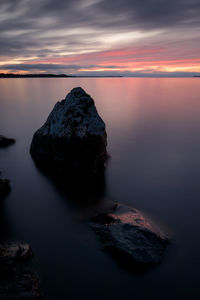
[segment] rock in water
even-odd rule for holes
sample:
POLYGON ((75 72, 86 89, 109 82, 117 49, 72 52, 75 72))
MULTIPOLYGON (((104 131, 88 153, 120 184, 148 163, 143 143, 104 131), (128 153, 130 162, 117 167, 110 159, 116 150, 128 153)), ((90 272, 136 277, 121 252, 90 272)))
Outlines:
POLYGON ((146 266, 160 263, 166 246, 168 242, 168 237, 150 220, 139 211, 135 209, 127 207, 123 205, 118 205, 118 208, 112 213, 98 215, 92 220, 91 224, 95 231, 102 239, 104 249, 108 251, 120 261, 124 265, 129 267, 133 264, 146 266))
POLYGON ((67 171, 71 176, 71 173, 82 175, 93 175, 97 174, 104 169, 105 163, 108 157, 106 148, 107 144, 107 135, 105 129, 105 124, 97 112, 93 99, 81 88, 75 88, 68 94, 64 100, 57 102, 44 125, 36 131, 33 137, 30 150, 35 162, 40 165, 52 170, 67 171))
POLYGON ((32 256, 33 255, 30 246, 27 244, 15 243, 11 243, 13 244, 0 245, 0 299, 4 300, 8 300, 10 299, 15 300, 19 299, 28 300, 37 300, 42 299, 41 293, 39 287, 39 281, 37 275, 31 271, 27 270, 26 269, 25 265, 32 256))
POLYGON ((7 138, 1 135, 0 136, 0 147, 6 147, 16 142, 15 141, 15 140, 11 138, 7 138))

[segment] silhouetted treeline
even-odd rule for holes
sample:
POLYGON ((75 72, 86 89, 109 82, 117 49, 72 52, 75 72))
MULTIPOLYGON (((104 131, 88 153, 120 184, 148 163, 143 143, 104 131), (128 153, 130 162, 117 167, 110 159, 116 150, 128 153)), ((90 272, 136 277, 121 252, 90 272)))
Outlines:
POLYGON ((7 73, 7 74, 5 73, 1 73, 0 76, 0 78, 25 78, 23 77, 28 78, 33 78, 54 77, 75 77, 77 76, 62 74, 17 74, 7 73))

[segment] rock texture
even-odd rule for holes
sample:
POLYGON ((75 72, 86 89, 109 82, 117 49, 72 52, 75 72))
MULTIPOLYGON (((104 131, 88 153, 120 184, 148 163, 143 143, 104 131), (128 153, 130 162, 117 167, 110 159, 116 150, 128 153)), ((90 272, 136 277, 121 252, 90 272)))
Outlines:
POLYGON ((1 179, 0 177, 0 200, 2 199, 7 195, 11 188, 10 187, 10 181, 7 179, 1 179))
POLYGON ((27 244, 22 244, 16 243, 14 244, 0 245, 0 299, 5 300, 10 300, 8 299, 17 300, 21 299, 26 300, 37 300, 42 299, 41 294, 39 290, 39 282, 36 275, 32 272, 25 270, 25 264, 27 260, 31 258, 32 254, 31 247, 27 244))
POLYGON ((35 161, 40 165, 46 166, 50 169, 55 169, 61 171, 66 171, 84 175, 93 175, 104 169, 105 163, 108 157, 106 149, 107 143, 107 137, 105 129, 105 124, 97 112, 94 101, 82 88, 78 87, 73 89, 66 97, 63 101, 57 102, 47 120, 41 128, 37 130, 33 137, 30 150, 35 161))
POLYGON ((0 135, 0 147, 6 147, 16 142, 15 141, 15 140, 11 138, 7 138, 4 136, 0 135))
POLYGON ((100 236, 103 243, 103 248, 108 251, 122 263, 130 267, 133 264, 146 266, 160 263, 166 246, 168 242, 167 236, 158 229, 156 225, 140 212, 138 210, 121 205, 118 205, 118 208, 113 213, 101 214, 92 219, 91 224, 97 234, 100 236))

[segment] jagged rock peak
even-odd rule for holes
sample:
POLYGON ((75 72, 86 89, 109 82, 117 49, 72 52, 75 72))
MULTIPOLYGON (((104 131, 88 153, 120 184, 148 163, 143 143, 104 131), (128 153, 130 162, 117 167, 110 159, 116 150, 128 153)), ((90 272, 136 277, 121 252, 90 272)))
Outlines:
POLYGON ((78 137, 82 138, 91 135, 103 135, 105 131, 105 124, 99 115, 97 111, 95 106, 94 101, 81 87, 75 88, 67 95, 65 99, 61 101, 56 103, 53 110, 50 114, 46 122, 41 128, 39 132, 44 135, 50 135, 54 137, 67 137, 65 138, 78 137))
POLYGON ((36 161, 40 163, 49 163, 53 162, 54 166, 59 164, 59 169, 64 169, 64 168, 76 170, 86 170, 92 173, 103 167, 108 156, 106 148, 107 144, 107 140, 106 127, 104 122, 98 113, 93 99, 80 87, 76 87, 68 94, 65 99, 56 103, 52 111, 48 116, 47 120, 41 128, 37 130, 33 137, 31 148, 31 153, 36 161))

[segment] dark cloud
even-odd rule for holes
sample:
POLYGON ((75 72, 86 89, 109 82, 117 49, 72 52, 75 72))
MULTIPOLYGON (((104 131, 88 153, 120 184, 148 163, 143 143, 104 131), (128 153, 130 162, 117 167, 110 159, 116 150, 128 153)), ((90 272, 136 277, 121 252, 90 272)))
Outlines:
POLYGON ((110 1, 102 0, 97 5, 100 10, 104 12, 105 16, 117 16, 121 15, 126 17, 125 24, 142 29, 143 28, 148 29, 152 28, 156 29, 176 26, 180 26, 187 27, 191 25, 200 25, 200 19, 199 17, 200 13, 200 0, 120 0, 110 1))
POLYGON ((37 22, 40 22, 44 18, 50 17, 55 18, 49 26, 56 27, 64 26, 72 27, 81 25, 86 26, 91 26, 103 28, 114 27, 118 29, 125 27, 139 28, 141 29, 173 27, 174 26, 179 25, 188 27, 190 25, 200 25, 200 0, 114 0, 116 1, 101 0, 97 1, 93 0, 69 0, 65 1, 61 0, 2 0, 0 3, 0 9, 5 13, 12 13, 13 17, 4 22, 10 29, 16 23, 17 28, 22 28, 25 23, 28 27, 37 26, 37 22), (22 13, 22 18, 18 18, 17 12, 22 13))
POLYGON ((26 71, 33 70, 45 70, 43 71, 50 70, 54 70, 71 69, 79 69, 78 66, 74 65, 70 65, 66 66, 61 64, 9 64, 7 65, 2 65, 1 68, 5 70, 19 71, 20 70, 26 71))
MULTIPOLYGON (((118 68, 118 66, 112 65, 106 65, 108 66, 100 65, 76 65, 56 64, 8 64, 6 65, 1 65, 1 69, 5 70, 18 71, 22 70, 25 71, 37 70, 38 71, 47 71, 56 70, 60 71, 65 70, 72 70, 89 69, 100 68, 113 69, 118 68)), ((124 68, 124 66, 121 66, 121 68, 124 68)))

